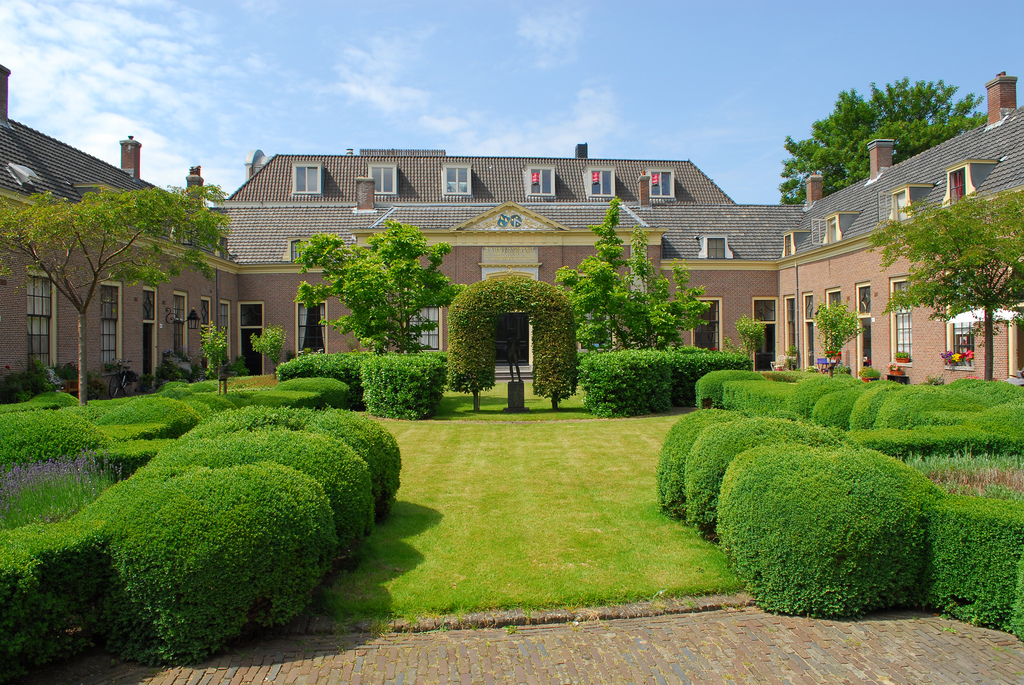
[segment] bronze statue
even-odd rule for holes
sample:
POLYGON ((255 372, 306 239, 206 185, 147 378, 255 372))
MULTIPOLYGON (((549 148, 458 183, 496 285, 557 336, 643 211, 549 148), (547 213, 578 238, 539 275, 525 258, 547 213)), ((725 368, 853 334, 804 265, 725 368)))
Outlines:
POLYGON ((517 373, 519 382, 522 382, 521 371, 519 367, 519 340, 517 332, 515 328, 509 328, 507 333, 506 342, 506 354, 509 367, 510 378, 514 381, 517 373))

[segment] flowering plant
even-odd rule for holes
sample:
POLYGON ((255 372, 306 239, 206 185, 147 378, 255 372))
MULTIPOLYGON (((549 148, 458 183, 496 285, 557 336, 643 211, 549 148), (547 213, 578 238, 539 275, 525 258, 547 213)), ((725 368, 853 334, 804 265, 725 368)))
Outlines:
POLYGON ((897 374, 903 372, 903 367, 895 363, 891 363, 888 368, 890 373, 897 374))
POLYGON ((939 354, 947 365, 952 365, 970 362, 974 357, 974 352, 970 350, 962 353, 956 353, 948 350, 939 354))

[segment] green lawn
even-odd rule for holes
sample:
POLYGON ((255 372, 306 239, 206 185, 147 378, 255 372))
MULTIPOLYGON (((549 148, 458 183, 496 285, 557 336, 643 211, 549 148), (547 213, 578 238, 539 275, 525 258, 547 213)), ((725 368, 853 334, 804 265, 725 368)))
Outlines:
POLYGON ((673 595, 733 591, 740 587, 719 549, 701 539, 693 530, 661 515, 656 502, 655 471, 660 446, 676 415, 629 420, 474 424, 465 422, 383 422, 400 442, 403 459, 402 484, 394 514, 369 538, 360 567, 340 574, 322 599, 324 608, 338 618, 434 615, 508 607, 584 606, 654 597, 660 591, 673 595))
POLYGON ((550 399, 536 396, 532 391, 532 383, 526 382, 525 387, 525 406, 531 410, 525 413, 513 414, 501 412, 507 405, 507 383, 500 383, 493 388, 481 393, 481 412, 473 412, 473 394, 446 393, 435 415, 433 420, 456 420, 461 419, 482 420, 517 421, 559 420, 587 418, 596 418, 583 409, 583 392, 560 402, 558 411, 552 410, 550 399))

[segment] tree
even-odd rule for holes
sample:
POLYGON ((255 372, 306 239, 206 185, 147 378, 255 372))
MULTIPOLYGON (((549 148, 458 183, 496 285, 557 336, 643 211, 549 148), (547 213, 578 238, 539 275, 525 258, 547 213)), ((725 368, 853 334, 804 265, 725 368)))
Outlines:
POLYGON ((207 373, 207 379, 219 379, 220 367, 227 362, 227 329, 213 324, 206 324, 201 331, 201 347, 208 364, 207 373))
POLYGON ((1019 267, 1024 255, 1024 193, 1010 192, 994 197, 968 196, 949 206, 909 206, 907 221, 886 221, 871 237, 873 247, 881 250, 883 269, 904 258, 911 264, 906 289, 892 293, 885 311, 890 312, 905 308, 927 306, 934 310, 929 319, 946 320, 964 312, 984 309, 985 380, 993 378, 993 356, 994 314, 1000 309, 1014 309, 1024 298, 1024 269, 1019 267))
POLYGON ((854 89, 839 93, 833 112, 827 118, 813 122, 810 139, 797 141, 787 135, 784 148, 793 156, 783 161, 782 177, 786 180, 779 186, 782 204, 803 204, 806 198, 806 176, 820 171, 823 175, 823 194, 827 195, 869 177, 870 165, 867 143, 876 138, 895 140, 893 163, 898 163, 957 135, 985 123, 986 115, 975 110, 983 99, 970 93, 960 100, 954 100, 958 88, 944 83, 919 81, 911 84, 908 77, 879 89, 872 82, 870 96, 867 100, 854 89))
POLYGON ((298 259, 304 274, 313 267, 322 269, 323 284, 301 283, 296 300, 312 308, 333 295, 352 313, 329 322, 341 333, 352 333, 363 345, 380 354, 387 351, 414 352, 424 348, 419 341, 421 334, 437 329, 437 323, 421 317, 423 308, 448 306, 463 286, 455 284, 439 270, 444 257, 452 251, 448 243, 439 243, 429 247, 426 239, 418 228, 387 220, 383 231, 370 236, 367 240, 368 246, 347 246, 339 236, 315 235, 301 247, 298 259))
MULTIPOLYGON (((845 303, 839 302, 832 304, 827 304, 820 307, 815 314, 815 325, 825 356, 834 358, 839 355, 843 346, 858 335, 862 330, 857 314, 849 310, 845 303)), ((828 375, 832 376, 832 368, 830 367, 828 375)))
POLYGON ((689 273, 685 264, 676 262, 671 269, 677 289, 673 298, 669 279, 657 271, 647 256, 647 234, 641 226, 632 232, 629 258, 624 258, 624 242, 617 234, 620 200, 613 198, 602 224, 589 227, 598 238, 595 244, 597 254, 586 258, 577 268, 561 267, 556 274, 556 281, 567 288, 577 324, 577 339, 585 349, 664 349, 681 341, 680 330, 694 327, 709 305, 696 299, 705 292, 703 288, 687 288, 689 273))
POLYGON ((736 322, 737 332, 744 352, 748 357, 752 357, 757 350, 763 345, 765 337, 765 322, 752 320, 744 314, 736 322))
MULTIPOLYGON (((207 264, 207 255, 218 248, 229 219, 222 214, 210 211, 208 204, 224 200, 220 188, 212 186, 166 190, 154 188, 125 192, 116 191, 88 193, 80 203, 73 203, 48 193, 31 195, 23 206, 0 201, 0 252, 18 257, 27 262, 28 268, 42 273, 78 313, 79 351, 79 388, 87 388, 87 376, 89 308, 104 280, 122 280, 129 284, 142 283, 150 285, 166 282, 188 268, 212 277, 212 271, 207 264)), ((79 392, 80 405, 87 404, 87 392, 79 392)))
POLYGON ((253 350, 265 356, 273 362, 276 367, 280 362, 281 352, 286 341, 286 334, 284 328, 278 325, 271 325, 264 328, 260 334, 251 334, 251 341, 253 350))

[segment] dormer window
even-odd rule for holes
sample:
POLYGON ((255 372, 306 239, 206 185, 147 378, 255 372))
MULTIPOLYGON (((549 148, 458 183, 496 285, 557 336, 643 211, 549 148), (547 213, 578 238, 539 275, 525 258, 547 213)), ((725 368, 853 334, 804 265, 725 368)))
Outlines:
POLYGON ((949 200, 951 204, 963 198, 966 193, 966 167, 949 172, 949 200))
POLYGON ((393 195, 397 194, 397 170, 395 165, 375 165, 369 167, 369 174, 374 180, 375 194, 393 195))
POLYGON ((700 236, 701 247, 697 258, 706 259, 733 259, 733 252, 729 249, 727 237, 722 235, 716 236, 700 236))
POLYGON ((35 185, 37 182, 42 180, 35 171, 28 167, 13 163, 8 163, 7 168, 9 172, 20 185, 30 184, 35 185))
POLYGON ((304 163, 300 162, 293 165, 293 194, 320 194, 321 190, 321 165, 314 163, 304 163))
POLYGON ((467 166, 460 167, 452 166, 444 167, 444 194, 449 195, 471 195, 471 168, 467 166))
POLYGON ((892 201, 890 219, 897 221, 904 221, 908 218, 907 207, 912 204, 920 201, 924 199, 933 186, 930 184, 908 184, 892 191, 892 201))
POLYGON ((589 168, 585 173, 585 182, 588 197, 609 197, 615 195, 614 182, 614 169, 607 169, 589 168))
POLYGON ((555 176, 553 167, 529 167, 526 171, 526 175, 525 182, 527 195, 532 195, 553 196, 555 193, 555 176))
POLYGON ((813 245, 824 245, 837 243, 843 239, 845 233, 855 221, 859 212, 839 212, 821 219, 811 219, 811 239, 813 245))
POLYGON ((830 244, 840 241, 842 236, 839 226, 839 220, 838 216, 828 217, 826 224, 825 243, 830 244))
POLYGON ((784 237, 784 242, 783 257, 790 256, 795 254, 795 244, 794 237, 793 233, 787 233, 784 237))
POLYGON ((962 161, 946 169, 947 177, 947 191, 942 204, 950 204, 958 201, 968 195, 975 194, 998 163, 998 160, 984 159, 972 159, 962 161))
POLYGON ((650 196, 653 198, 674 198, 674 193, 673 173, 671 170, 653 169, 649 169, 645 172, 650 176, 650 196))
POLYGON ((290 262, 296 262, 300 255, 301 248, 303 245, 303 240, 299 239, 295 239, 290 241, 290 262))

